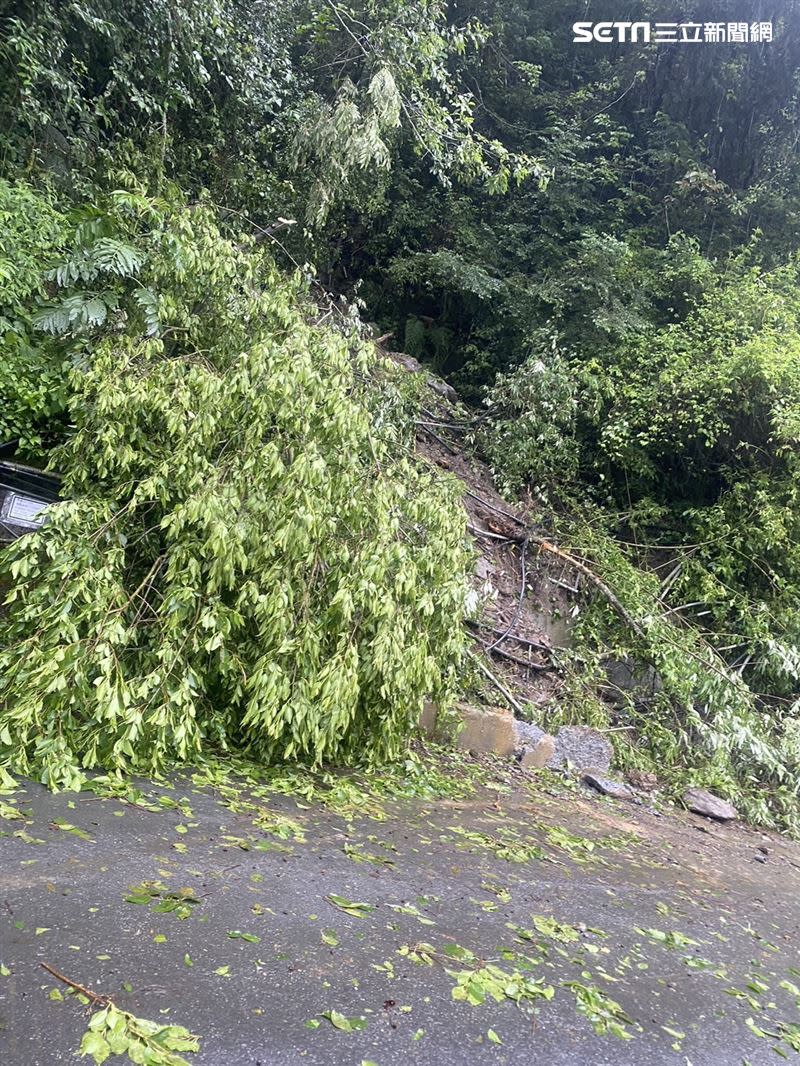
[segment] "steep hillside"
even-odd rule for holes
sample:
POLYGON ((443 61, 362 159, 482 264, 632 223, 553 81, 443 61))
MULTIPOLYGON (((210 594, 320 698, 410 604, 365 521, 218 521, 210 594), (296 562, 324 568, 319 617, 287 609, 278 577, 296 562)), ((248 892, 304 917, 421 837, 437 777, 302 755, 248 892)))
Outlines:
MULTIPOLYGON (((512 709, 516 717, 552 731, 565 724, 597 727, 614 745, 616 766, 634 781, 656 784, 677 798, 690 786, 707 786, 742 804, 748 817, 768 825, 776 819, 795 829, 791 780, 785 799, 768 783, 770 752, 765 743, 767 724, 732 731, 732 748, 725 750, 714 734, 719 725, 681 709, 682 693, 666 658, 659 660, 657 642, 662 640, 661 652, 685 654, 690 667, 724 679, 718 665, 676 645, 671 628, 663 629, 669 613, 662 604, 650 615, 623 601, 630 593, 608 561, 601 550, 586 556, 562 539, 573 528, 558 511, 529 495, 515 501, 500 492, 489 465, 479 457, 474 434, 475 414, 460 403, 454 390, 406 354, 386 353, 409 372, 424 377, 429 385, 416 419, 416 444, 419 454, 460 479, 462 501, 475 554, 472 607, 466 620, 474 669, 462 683, 466 693, 488 704, 500 703, 512 709), (751 744, 762 746, 757 758, 748 763, 741 753, 751 744), (611 638, 610 617, 625 635, 621 641, 611 638)), ((702 673, 691 681, 690 694, 702 686, 702 673)), ((654 557, 654 574, 664 562, 654 557)))
MULTIPOLYGON (((736 0, 710 0, 701 27, 688 0, 674 0, 675 28, 703 30, 696 39, 576 42, 572 23, 587 16, 579 0, 278 0, 274 3, 121 0, 29 1, 0 15, 0 455, 61 471, 65 498, 45 527, 3 552, 0 577, 12 590, 0 627, 0 768, 39 773, 52 786, 78 785, 89 768, 156 770, 215 748, 312 763, 399 755, 426 696, 500 698, 548 726, 587 722, 612 738, 622 769, 662 774, 671 789, 702 784, 733 802, 754 822, 800 831, 800 6, 756 2, 744 23, 736 0), (363 322, 459 390, 460 408, 441 384, 425 404, 378 368, 363 322), (465 522, 480 560, 468 606, 464 604, 465 522)), ((632 0, 626 16, 648 24, 667 15, 649 0, 632 0)))

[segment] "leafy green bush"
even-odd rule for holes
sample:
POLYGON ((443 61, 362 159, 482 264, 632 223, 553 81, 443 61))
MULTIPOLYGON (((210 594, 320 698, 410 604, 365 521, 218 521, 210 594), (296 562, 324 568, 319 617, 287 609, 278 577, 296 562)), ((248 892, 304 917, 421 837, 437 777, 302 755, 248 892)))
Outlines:
POLYGON ((601 457, 639 480, 637 494, 655 489, 664 497, 671 493, 705 502, 717 496, 721 485, 760 469, 783 470, 787 460, 787 441, 782 427, 800 407, 800 263, 796 260, 767 274, 734 262, 728 275, 716 280, 684 321, 658 330, 643 330, 627 344, 612 349, 603 359, 614 398, 603 414, 598 443, 601 457))
POLYGON ((73 323, 68 330, 94 330, 92 354, 72 369, 70 408, 76 431, 53 459, 64 476, 63 497, 41 530, 16 542, 1 561, 14 583, 2 623, 0 748, 3 764, 19 772, 37 772, 52 787, 76 786, 88 766, 157 771, 171 760, 188 760, 206 748, 240 748, 263 760, 298 759, 314 763, 397 755, 427 693, 446 701, 463 642, 461 618, 467 552, 456 488, 404 450, 394 412, 403 409, 387 371, 350 333, 311 323, 301 284, 283 279, 264 255, 222 239, 209 210, 150 200, 135 191, 114 193, 58 271, 67 301, 96 269, 74 271, 67 264, 86 263, 100 240, 131 252, 104 265, 106 324, 73 323))
POLYGON ((4 236, 0 248, 0 445, 13 444, 24 454, 35 455, 41 452, 45 435, 55 435, 66 401, 64 385, 66 376, 65 353, 37 333, 34 322, 36 301, 45 297, 45 274, 47 266, 56 262, 67 236, 67 220, 46 195, 24 184, 12 185, 0 179, 0 230, 4 236))
POLYGON ((657 682, 655 694, 643 698, 634 692, 616 694, 623 697, 614 714, 615 722, 632 727, 632 735, 613 734, 620 764, 655 771, 677 789, 693 783, 714 789, 731 799, 748 818, 764 825, 778 825, 800 833, 800 750, 797 745, 800 711, 795 700, 762 693, 752 676, 748 676, 717 649, 714 632, 685 622, 662 601, 659 576, 632 560, 629 553, 600 527, 579 522, 572 524, 571 534, 583 555, 620 598, 640 627, 640 633, 634 633, 601 598, 581 615, 576 631, 578 676, 572 696, 578 721, 584 722, 587 693, 580 680, 589 665, 604 678, 602 663, 612 658, 647 664, 657 682))
POLYGON ((560 482, 567 486, 574 484, 579 472, 580 444, 576 430, 578 411, 578 373, 558 346, 556 338, 542 331, 533 342, 533 354, 516 370, 498 376, 486 399, 488 418, 477 434, 477 439, 492 466, 497 480, 506 492, 513 493, 528 484, 544 496, 560 482))
MULTIPOLYGON (((158 186, 167 176, 188 191, 208 190, 234 214, 246 209, 259 229, 287 216, 304 217, 310 230, 322 228, 335 208, 345 216, 355 208, 369 212, 379 174, 389 169, 404 140, 446 186, 456 176, 497 194, 543 171, 536 160, 484 135, 473 123, 477 102, 462 77, 466 53, 477 50, 486 38, 478 20, 453 21, 445 0, 362 0, 346 4, 325 0, 274 0, 262 6, 239 0, 89 0, 68 4, 32 0, 6 21, 4 46, 0 51, 0 125, 3 129, 0 173, 16 175, 22 166, 39 165, 69 194, 76 188, 90 197, 102 182, 102 173, 126 165, 158 186)), ((304 257, 311 249, 310 232, 297 239, 304 257)))

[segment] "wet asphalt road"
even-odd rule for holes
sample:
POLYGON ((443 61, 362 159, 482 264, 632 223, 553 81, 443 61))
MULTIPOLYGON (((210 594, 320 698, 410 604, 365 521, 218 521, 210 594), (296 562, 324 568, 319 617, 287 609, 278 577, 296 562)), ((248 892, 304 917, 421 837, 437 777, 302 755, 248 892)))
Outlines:
POLYGON ((741 827, 720 828, 688 815, 658 817, 644 807, 524 786, 506 794, 488 791, 466 801, 391 801, 386 819, 345 818, 285 796, 258 799, 251 809, 231 810, 217 792, 178 778, 173 787, 149 786, 152 799, 183 805, 153 811, 88 793, 52 796, 33 784, 13 798, 24 818, 0 820, 0 1062, 5 1066, 48 1066, 75 1061, 88 1013, 72 996, 57 1002, 48 996, 60 984, 38 965, 43 962, 142 1017, 185 1025, 200 1037, 200 1052, 186 1057, 198 1066, 347 1066, 559 1064, 566 1066, 725 1066, 776 1063, 775 1047, 795 1059, 782 1025, 800 1025, 800 849, 741 827), (480 970, 487 962, 552 987, 552 998, 519 1005, 507 998, 475 1005, 452 998, 459 970, 480 970), (630 1040, 594 1030, 603 1023, 580 1012, 581 998, 596 991, 618 1002, 630 1040), (360 1031, 341 1032, 323 1015, 327 1010, 367 1021, 360 1031), (154 907, 190 888, 189 917, 154 907), (331 893, 375 908, 350 915, 326 899, 331 893), (125 901, 143 882, 159 883, 150 904, 125 901), (412 961, 409 954, 421 941, 431 945, 431 964, 412 961), (469 950, 475 960, 457 961, 444 952, 452 943, 469 950))

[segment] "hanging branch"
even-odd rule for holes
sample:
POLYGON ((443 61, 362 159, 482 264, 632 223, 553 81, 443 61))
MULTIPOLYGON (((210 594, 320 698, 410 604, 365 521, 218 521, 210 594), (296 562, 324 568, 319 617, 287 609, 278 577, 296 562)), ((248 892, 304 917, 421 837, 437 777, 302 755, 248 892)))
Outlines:
MULTIPOLYGON (((537 649, 545 652, 549 654, 553 654, 553 648, 542 641, 524 637, 516 633, 509 633, 505 635, 510 639, 528 647, 537 649)), ((486 630, 494 635, 500 635, 503 631, 484 622, 467 619, 466 624, 473 628, 486 630)))
POLYGON ((478 667, 497 689, 505 698, 513 710, 514 710, 522 717, 526 716, 524 710, 518 701, 512 696, 510 692, 496 676, 492 673, 475 652, 468 650, 468 654, 474 661, 478 667))
POLYGON ((545 539, 534 534, 530 534, 530 539, 537 543, 541 549, 554 555, 582 574, 598 589, 631 629, 640 639, 645 640, 646 636, 645 630, 622 603, 609 586, 582 562, 545 539))

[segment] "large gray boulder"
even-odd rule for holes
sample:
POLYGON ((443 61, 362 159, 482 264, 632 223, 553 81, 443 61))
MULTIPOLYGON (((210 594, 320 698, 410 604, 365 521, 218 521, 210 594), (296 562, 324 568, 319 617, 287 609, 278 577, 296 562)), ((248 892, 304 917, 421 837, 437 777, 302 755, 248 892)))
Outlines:
POLYGON ((586 726, 563 726, 556 735, 554 755, 547 765, 551 768, 559 769, 567 765, 578 771, 590 769, 604 773, 609 770, 613 754, 613 747, 604 735, 595 728, 586 726))

